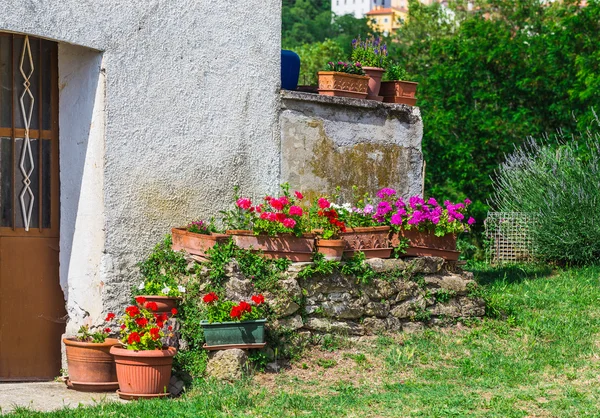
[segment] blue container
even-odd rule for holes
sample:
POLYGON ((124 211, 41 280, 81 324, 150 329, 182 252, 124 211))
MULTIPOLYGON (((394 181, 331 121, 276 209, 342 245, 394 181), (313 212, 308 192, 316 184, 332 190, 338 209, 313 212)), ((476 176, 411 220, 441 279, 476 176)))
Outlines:
POLYGON ((281 88, 288 90, 295 90, 297 89, 300 71, 300 57, 295 52, 288 50, 281 50, 281 88))

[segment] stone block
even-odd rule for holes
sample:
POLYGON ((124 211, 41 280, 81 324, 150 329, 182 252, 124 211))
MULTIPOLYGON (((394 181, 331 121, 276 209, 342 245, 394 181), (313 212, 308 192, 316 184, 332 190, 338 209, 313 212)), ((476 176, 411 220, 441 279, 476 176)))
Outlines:
POLYGON ((466 294, 468 289, 468 283, 475 283, 471 280, 468 280, 460 275, 452 274, 446 274, 444 275, 439 275, 425 276, 424 279, 428 287, 435 288, 439 288, 447 290, 453 291, 457 294, 466 294))
POLYGON ((335 273, 330 276, 317 276, 309 278, 305 280, 302 287, 307 291, 307 296, 311 297, 316 294, 326 294, 340 292, 347 292, 351 294, 356 294, 356 286, 353 279, 342 275, 338 273, 335 273))
POLYGON ((225 295, 227 300, 237 301, 244 300, 248 301, 254 293, 254 288, 251 281, 240 275, 238 276, 234 276, 229 278, 225 285, 225 295))
POLYGON ((293 299, 298 299, 302 298, 302 290, 297 280, 291 278, 288 279, 280 280, 279 283, 281 287, 285 292, 287 296, 293 299))
POLYGON ((278 328, 283 328, 295 330, 302 328, 304 324, 301 315, 295 315, 290 317, 278 319, 273 322, 272 326, 277 329, 278 328))
POLYGON ((419 258, 414 258, 407 262, 406 270, 414 274, 432 274, 437 273, 441 271, 444 263, 444 259, 439 257, 417 257, 419 258))
POLYGON ((372 258, 374 259, 369 259, 365 261, 375 272, 380 273, 388 272, 396 270, 405 270, 407 264, 401 259, 394 259, 392 258, 388 259, 372 258))
POLYGON ((322 307, 326 316, 333 318, 346 319, 358 319, 364 315, 364 310, 361 305, 355 302, 333 302, 327 301, 322 304, 322 307))
POLYGON ((462 316, 462 311, 460 306, 457 301, 450 301, 447 303, 438 303, 429 308, 432 315, 438 316, 443 315, 448 317, 457 318, 462 316))
POLYGON ((207 377, 213 377, 220 380, 224 380, 232 382, 237 381, 248 374, 248 357, 246 351, 239 349, 231 349, 227 350, 221 350, 210 353, 206 371, 207 377))
POLYGON ((381 318, 384 318, 388 316, 390 310, 390 306, 388 302, 380 303, 382 302, 370 302, 366 304, 364 310, 364 314, 369 316, 373 316, 381 318))
POLYGON ((457 300, 461 308, 461 312, 463 317, 483 317, 485 314, 485 301, 481 298, 477 298, 461 297, 457 300))
POLYGON ((304 327, 310 330, 321 332, 336 333, 344 335, 364 335, 364 330, 362 326, 353 322, 346 322, 331 320, 324 318, 309 318, 304 327))

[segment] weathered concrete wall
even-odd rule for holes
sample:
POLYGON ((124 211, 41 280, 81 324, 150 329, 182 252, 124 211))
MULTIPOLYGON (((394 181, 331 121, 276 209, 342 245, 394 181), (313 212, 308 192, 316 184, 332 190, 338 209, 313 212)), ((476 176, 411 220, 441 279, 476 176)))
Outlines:
MULTIPOLYGON (((79 263, 75 266, 61 265, 62 280, 71 288, 93 285, 99 279, 104 285, 99 291, 79 292, 76 301, 69 302, 68 313, 77 322, 84 319, 100 324, 106 311, 120 309, 129 297, 129 290, 137 271, 135 265, 171 227, 201 216, 210 216, 230 203, 232 186, 239 184, 248 195, 276 191, 279 178, 280 137, 278 127, 280 54, 281 0, 247 0, 241 8, 236 2, 173 0, 107 0, 91 2, 77 0, 43 1, 3 0, 0 16, 0 30, 29 34, 100 51, 106 79, 104 141, 103 190, 94 192, 102 225, 84 222, 92 213, 72 205, 64 214, 65 239, 61 240, 61 263, 79 263), (97 243, 90 249, 76 237, 86 235, 103 236, 103 248, 97 243), (86 306, 102 306, 101 310, 90 311, 86 306)), ((83 190, 77 196, 77 179, 62 190, 62 200, 82 202, 83 190)), ((96 169, 97 154, 80 149, 75 158, 85 158, 83 171, 96 169)), ((72 155, 62 146, 63 183, 76 171, 66 169, 72 155)), ((91 125, 93 117, 90 113, 87 120, 70 121, 61 116, 61 133, 70 122, 91 125)), ((61 78, 67 82, 68 66, 77 66, 76 59, 61 63, 61 78)), ((70 129, 70 144, 92 139, 70 129)), ((97 85, 88 85, 88 102, 96 97, 97 85)), ((68 329, 72 331, 78 324, 70 323, 68 329)), ((70 88, 64 82, 60 89, 70 88)))
POLYGON ((316 193, 331 191, 336 186, 341 186, 343 192, 348 192, 353 185, 358 185, 361 192, 373 192, 383 187, 393 187, 405 196, 422 194, 423 158, 421 148, 423 126, 419 108, 410 106, 286 91, 282 91, 282 111, 280 115, 281 139, 281 180, 289 182, 295 189, 316 193))

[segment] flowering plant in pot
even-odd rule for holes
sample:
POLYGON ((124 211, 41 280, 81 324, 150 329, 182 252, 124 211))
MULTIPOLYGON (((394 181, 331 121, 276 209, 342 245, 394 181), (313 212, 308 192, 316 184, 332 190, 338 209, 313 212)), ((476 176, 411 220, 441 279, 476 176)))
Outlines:
POLYGON ((172 249, 175 251, 183 250, 190 254, 206 259, 207 255, 206 251, 211 248, 217 243, 221 243, 226 242, 229 238, 227 235, 218 233, 218 230, 212 221, 197 220, 190 223, 185 227, 172 228, 172 249))
POLYGON ((282 193, 280 197, 265 196, 261 203, 254 205, 250 198, 238 198, 235 204, 238 210, 246 213, 245 217, 251 220, 252 230, 228 230, 227 233, 231 235, 236 245, 241 248, 262 251, 266 257, 275 258, 287 258, 293 261, 310 261, 314 248, 314 236, 307 234, 308 224, 301 205, 303 195, 298 190, 291 194, 289 183, 281 184, 282 193))
POLYGON ((367 97, 367 93, 369 78, 365 73, 360 62, 353 63, 341 61, 335 62, 328 62, 324 71, 318 71, 319 94, 324 95, 357 98, 363 99, 367 97))
POLYGON ((358 37, 352 41, 352 59, 357 62, 360 62, 365 72, 370 78, 368 85, 368 90, 367 99, 373 100, 382 101, 383 97, 379 96, 379 92, 381 84, 381 80, 388 62, 388 52, 387 45, 378 37, 371 36, 364 40, 358 37))
POLYGON ((461 203, 454 204, 446 200, 442 206, 434 198, 430 198, 426 201, 419 196, 410 197, 407 204, 402 197, 398 197, 395 190, 388 188, 384 188, 377 193, 380 200, 374 218, 377 222, 389 225, 392 229, 392 246, 397 247, 404 247, 403 242, 409 245, 405 254, 420 256, 438 256, 451 260, 457 260, 459 254, 456 250, 456 235, 467 230, 476 221, 471 217, 467 219, 465 213, 468 206, 471 202, 467 199, 461 203))
POLYGON ((403 67, 395 63, 387 67, 384 77, 384 81, 381 83, 380 94, 383 98, 383 102, 400 103, 415 106, 417 101, 416 94, 418 83, 414 82, 403 67))
POLYGON ((263 308, 265 300, 262 294, 253 295, 250 302, 242 301, 238 303, 221 299, 216 293, 210 292, 203 297, 206 319, 201 322, 204 332, 206 347, 238 346, 242 345, 255 347, 264 345, 264 328, 266 321, 266 315, 263 308))
MULTIPOLYGON (((161 340, 164 336, 163 328, 168 318, 166 314, 157 312, 157 304, 152 301, 148 301, 143 297, 137 296, 135 305, 128 306, 119 321, 122 347, 115 346, 111 348, 110 353, 114 355, 119 386, 119 396, 124 399, 131 399, 161 397, 168 396, 167 390, 171 375, 172 361, 177 350, 173 347, 165 347, 161 340)), ((177 310, 173 308, 171 315, 177 314, 177 310)))
MULTIPOLYGON (((114 360, 110 352, 111 347, 119 344, 118 339, 110 338, 111 328, 107 326, 96 331, 91 331, 88 325, 84 325, 79 328, 78 334, 74 337, 62 339, 65 345, 69 377, 66 384, 75 390, 92 392, 117 390, 118 385, 114 360)), ((109 322, 115 318, 114 313, 109 313, 104 321, 109 322)))
POLYGON ((331 202, 325 197, 315 199, 310 209, 309 214, 311 225, 317 236, 317 251, 322 254, 326 260, 341 260, 346 246, 346 241, 341 238, 341 234, 346 232, 346 226, 344 222, 340 220, 339 215, 336 209, 332 207, 331 202))
POLYGON ((180 277, 187 275, 186 268, 187 262, 182 254, 173 250, 172 245, 171 237, 167 237, 164 241, 156 245, 151 254, 143 261, 138 264, 141 273, 143 278, 138 285, 132 288, 132 292, 133 296, 144 296, 147 301, 151 301, 157 304, 157 312, 170 314, 172 309, 176 307, 186 289, 179 283, 180 277))

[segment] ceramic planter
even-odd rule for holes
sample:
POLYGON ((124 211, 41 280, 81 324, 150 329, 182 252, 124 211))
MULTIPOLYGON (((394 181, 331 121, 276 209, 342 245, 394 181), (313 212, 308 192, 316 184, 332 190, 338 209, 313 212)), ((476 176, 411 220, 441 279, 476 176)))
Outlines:
POLYGON ((383 102, 396 103, 401 103, 413 106, 415 106, 417 101, 416 94, 418 83, 405 81, 387 81, 381 83, 380 95, 383 95, 383 102))
POLYGON ((205 258, 207 258, 206 250, 213 248, 216 243, 225 243, 230 238, 224 234, 216 234, 212 233, 209 235, 190 232, 185 228, 172 228, 172 248, 174 251, 185 250, 187 253, 205 258))
POLYGON ((380 95, 381 79, 385 71, 385 69, 377 67, 362 67, 369 79, 368 86, 368 93, 366 98, 370 100, 382 101, 384 97, 380 95))
POLYGON ((270 258, 286 258, 294 262, 307 262, 312 261, 312 256, 315 250, 314 234, 305 234, 301 238, 290 234, 280 234, 276 236, 260 235, 254 235, 253 231, 245 230, 231 230, 225 232, 231 236, 234 242, 238 247, 249 250, 258 251, 262 251, 265 257, 270 258))
POLYGON ((362 99, 366 98, 369 80, 368 76, 359 75, 330 71, 320 71, 318 74, 319 94, 323 95, 355 98, 362 99))
POLYGON ((346 241, 343 239, 333 240, 317 239, 317 251, 324 255, 325 260, 340 261, 344 253, 346 246, 346 241))
POLYGON ((154 295, 138 295, 145 298, 147 302, 155 302, 158 309, 154 312, 159 313, 165 313, 170 315, 173 308, 177 307, 179 302, 183 298, 179 297, 158 296, 154 295))
POLYGON ((203 329, 206 343, 206 347, 216 346, 239 345, 259 345, 265 343, 265 327, 266 319, 245 321, 233 322, 226 322, 210 323, 207 321, 201 321, 201 325, 203 329))
POLYGON ((432 231, 420 231, 413 229, 411 230, 402 230, 398 233, 392 233, 391 238, 392 247, 396 247, 400 243, 400 239, 405 238, 409 240, 409 245, 404 256, 428 256, 441 257, 449 261, 457 261, 461 252, 456 251, 456 235, 450 234, 438 238, 432 231))
POLYGON ((74 338, 64 338, 63 343, 65 344, 69 378, 67 382, 68 386, 78 391, 92 392, 113 391, 119 388, 117 378, 115 364, 113 356, 109 353, 112 347, 120 344, 117 339, 107 338, 104 343, 81 342, 74 338))
POLYGON ((360 251, 364 253, 366 258, 389 258, 392 252, 392 248, 389 242, 389 237, 390 227, 386 226, 375 226, 371 227, 362 227, 348 228, 346 232, 340 234, 341 238, 347 243, 344 252, 344 257, 349 258, 353 256, 356 251, 360 251))
POLYGON ((124 348, 115 346, 111 348, 110 353, 114 355, 119 386, 118 394, 123 399, 134 399, 164 397, 169 395, 168 388, 171 376, 171 372, 173 357, 177 351, 173 346, 162 350, 152 350, 140 351, 128 350, 124 348))

